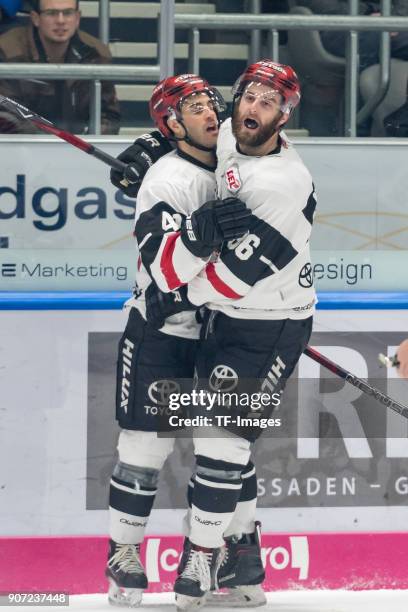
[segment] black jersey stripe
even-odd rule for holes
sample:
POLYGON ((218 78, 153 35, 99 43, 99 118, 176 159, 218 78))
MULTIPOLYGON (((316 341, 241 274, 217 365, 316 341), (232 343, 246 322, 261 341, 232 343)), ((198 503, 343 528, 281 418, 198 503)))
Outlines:
POLYGON ((313 185, 313 190, 309 196, 307 203, 305 207, 302 211, 303 214, 307 220, 312 226, 313 222, 313 219, 317 203, 314 190, 314 186, 313 185))

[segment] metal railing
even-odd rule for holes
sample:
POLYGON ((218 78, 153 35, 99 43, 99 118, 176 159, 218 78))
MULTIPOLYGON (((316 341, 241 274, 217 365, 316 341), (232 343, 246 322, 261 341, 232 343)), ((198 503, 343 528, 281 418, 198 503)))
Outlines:
MULTIPOLYGON (((390 16, 390 0, 381 0, 381 16, 358 16, 358 0, 349 0, 350 15, 338 15, 334 16, 318 15, 307 16, 301 15, 218 14, 210 15, 193 15, 181 14, 175 15, 174 22, 176 28, 189 30, 189 71, 199 73, 199 57, 200 29, 221 30, 268 31, 269 56, 277 62, 279 58, 279 30, 298 30, 345 31, 348 35, 346 54, 345 95, 345 136, 355 137, 357 132, 357 124, 362 122, 376 107, 382 100, 388 91, 390 75, 390 48, 389 33, 396 31, 408 31, 408 17, 398 17, 390 16), (357 113, 358 87, 358 31, 377 31, 382 33, 380 52, 380 85, 373 99, 372 99, 357 113)), ((255 38, 251 37, 251 48, 252 50, 255 38)), ((257 11, 257 7, 254 3, 254 10, 257 11)))
MULTIPOLYGON (((356 136, 356 126, 379 104, 386 94, 389 86, 390 72, 390 49, 389 32, 400 31, 408 31, 408 17, 390 17, 390 0, 381 0, 382 11, 383 15, 378 17, 358 16, 358 0, 349 0, 350 15, 325 16, 321 15, 304 16, 300 15, 218 14, 175 14, 174 5, 176 0, 160 0, 158 64, 146 66, 75 64, 42 64, 4 63, 0 64, 0 79, 18 79, 31 78, 92 80, 91 113, 91 133, 100 134, 101 114, 101 80, 137 82, 143 80, 154 81, 174 73, 174 44, 176 28, 189 30, 189 68, 191 72, 199 73, 199 49, 201 29, 219 30, 236 30, 251 31, 251 44, 250 61, 257 59, 252 56, 259 47, 259 38, 256 32, 267 30, 270 57, 278 62, 279 57, 279 30, 325 30, 344 31, 348 33, 346 64, 345 111, 345 136, 356 136), (357 31, 382 31, 380 55, 380 86, 373 99, 357 113, 358 80, 358 46, 357 31)), ((100 14, 99 31, 101 39, 106 43, 109 38, 109 0, 100 0, 100 14)), ((260 10, 258 0, 252 0, 252 7, 256 14, 260 10)))

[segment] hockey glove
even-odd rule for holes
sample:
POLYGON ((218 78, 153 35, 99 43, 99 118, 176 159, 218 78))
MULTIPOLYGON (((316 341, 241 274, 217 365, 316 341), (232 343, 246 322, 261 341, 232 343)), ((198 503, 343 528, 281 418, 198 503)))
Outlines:
POLYGON ((172 150, 172 147, 168 140, 158 131, 154 131, 150 134, 144 134, 136 139, 134 143, 119 155, 117 158, 128 165, 123 174, 117 170, 111 169, 110 175, 110 179, 113 185, 118 188, 130 197, 136 197, 138 193, 141 183, 148 169, 161 157, 172 150))
POLYGON ((198 309, 188 300, 187 293, 187 287, 183 286, 176 290, 168 293, 163 292, 152 282, 145 292, 146 310, 146 317, 148 324, 157 329, 161 328, 164 324, 166 318, 174 314, 184 311, 198 309))
POLYGON ((190 216, 183 220, 181 228, 181 238, 185 246, 193 255, 203 258, 208 257, 215 249, 219 249, 224 241, 238 238, 244 235, 248 231, 251 216, 251 212, 242 201, 234 197, 230 197, 223 200, 215 200, 209 201, 204 204, 190 216))

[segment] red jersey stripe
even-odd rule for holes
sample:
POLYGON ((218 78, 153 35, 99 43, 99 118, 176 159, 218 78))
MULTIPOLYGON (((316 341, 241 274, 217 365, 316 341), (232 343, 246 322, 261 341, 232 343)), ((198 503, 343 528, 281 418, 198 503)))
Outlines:
POLYGON ((167 238, 165 246, 164 246, 160 262, 160 268, 166 280, 168 286, 170 290, 176 289, 180 286, 185 284, 179 278, 174 267, 173 262, 173 255, 175 248, 177 239, 181 232, 177 232, 172 234, 167 238))
POLYGON ((206 275, 209 281, 217 291, 223 295, 228 298, 235 299, 239 299, 243 297, 237 293, 226 284, 217 274, 213 263, 209 263, 206 267, 206 275))

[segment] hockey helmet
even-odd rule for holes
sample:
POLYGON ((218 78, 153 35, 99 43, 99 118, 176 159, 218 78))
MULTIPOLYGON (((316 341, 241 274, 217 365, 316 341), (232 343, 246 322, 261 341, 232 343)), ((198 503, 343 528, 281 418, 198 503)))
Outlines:
POLYGON ((168 77, 159 82, 154 89, 149 104, 149 109, 151 118, 164 136, 171 139, 173 135, 167 124, 167 120, 172 117, 181 122, 181 116, 182 106, 185 99, 194 94, 198 94, 205 93, 212 100, 219 124, 223 119, 223 115, 226 110, 226 105, 221 95, 215 88, 211 87, 207 81, 198 75, 192 74, 184 74, 176 76, 168 77))
POLYGON ((266 59, 252 64, 245 70, 235 83, 232 90, 234 102, 241 96, 247 87, 252 83, 258 83, 266 85, 280 94, 282 100, 280 109, 284 113, 291 113, 293 109, 297 106, 300 100, 300 84, 296 73, 290 66, 278 63, 268 59, 266 59))

